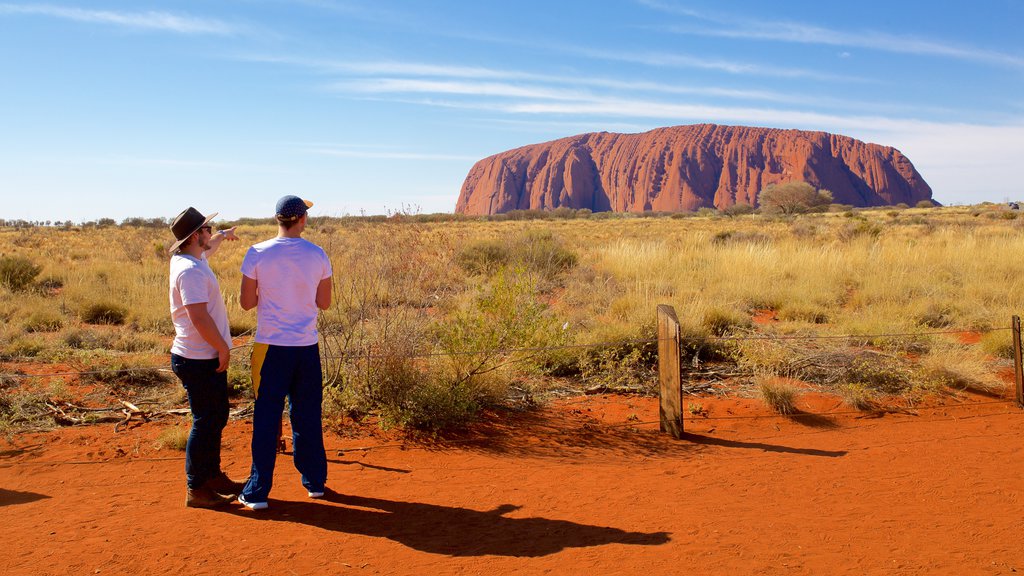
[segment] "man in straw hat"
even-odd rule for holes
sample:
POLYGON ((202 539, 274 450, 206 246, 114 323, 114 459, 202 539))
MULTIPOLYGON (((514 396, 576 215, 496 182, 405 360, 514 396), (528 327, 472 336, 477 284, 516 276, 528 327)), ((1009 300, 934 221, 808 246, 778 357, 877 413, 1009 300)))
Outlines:
POLYGON ((307 210, 313 204, 296 196, 285 196, 278 201, 276 208, 278 234, 275 238, 253 245, 243 259, 240 304, 243 309, 257 308, 257 326, 252 353, 252 380, 256 396, 253 419, 252 455, 253 461, 249 480, 237 499, 252 510, 267 509, 275 465, 280 426, 286 395, 289 399, 294 463, 310 498, 318 498, 324 496, 327 468, 322 429, 322 371, 319 353, 317 323, 318 311, 330 307, 332 267, 324 249, 300 237, 307 226, 307 210))
POLYGON ((220 467, 221 436, 228 419, 227 370, 229 362, 231 341, 226 310, 218 282, 207 261, 207 256, 215 252, 223 240, 238 240, 233 228, 213 233, 209 223, 217 213, 206 217, 190 206, 175 218, 170 228, 177 240, 171 247, 169 287, 171 317, 175 328, 175 336, 171 349, 171 367, 186 389, 193 421, 186 447, 186 507, 210 508, 231 502, 240 493, 243 483, 231 481, 220 467))

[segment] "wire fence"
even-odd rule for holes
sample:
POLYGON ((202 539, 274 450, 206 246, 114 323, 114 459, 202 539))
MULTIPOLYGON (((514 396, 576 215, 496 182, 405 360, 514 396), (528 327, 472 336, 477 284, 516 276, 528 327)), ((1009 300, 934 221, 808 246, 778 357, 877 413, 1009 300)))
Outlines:
MULTIPOLYGON (((521 347, 464 351, 451 351, 396 355, 373 353, 368 349, 320 356, 325 360, 368 359, 385 359, 390 358, 421 359, 458 356, 507 356, 519 354, 578 349, 607 349, 642 344, 650 344, 660 342, 658 338, 631 339, 590 343, 529 347, 521 347)), ((849 340, 860 341, 879 338, 914 337, 939 335, 970 334, 982 335, 988 333, 1013 330, 1011 326, 976 330, 948 330, 868 334, 822 335, 759 335, 737 336, 683 336, 678 339, 682 342, 746 341, 767 340, 771 341, 818 340, 849 340)), ((160 365, 141 366, 112 370, 101 369, 38 374, 14 373, 0 373, 0 379, 42 378, 70 376, 99 375, 110 376, 118 374, 144 373, 150 371, 171 372, 165 363, 160 365)), ((231 352, 251 347, 252 342, 231 347, 231 352)))

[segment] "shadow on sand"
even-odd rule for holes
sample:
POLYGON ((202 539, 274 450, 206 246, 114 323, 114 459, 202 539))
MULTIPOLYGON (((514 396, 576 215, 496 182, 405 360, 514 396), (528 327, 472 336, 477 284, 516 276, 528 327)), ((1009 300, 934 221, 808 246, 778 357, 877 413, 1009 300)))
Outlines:
POLYGON ((798 448, 766 443, 731 440, 684 432, 680 439, 698 444, 718 446, 727 448, 756 449, 768 452, 796 454, 823 457, 841 457, 847 454, 846 450, 835 451, 804 448, 798 448))
POLYGON ((0 507, 29 503, 43 499, 50 498, 50 496, 31 492, 27 492, 8 490, 0 488, 0 507))
POLYGON ((332 531, 386 538, 423 552, 460 557, 490 555, 517 557, 537 557, 556 553, 564 549, 597 546, 609 544, 658 545, 667 543, 670 539, 668 532, 630 532, 614 528, 581 524, 569 521, 540 518, 511 518, 506 515, 520 508, 507 503, 489 511, 414 502, 405 502, 340 494, 328 491, 323 500, 316 502, 292 502, 272 501, 270 509, 254 512, 235 508, 230 512, 258 521, 296 522, 332 531))

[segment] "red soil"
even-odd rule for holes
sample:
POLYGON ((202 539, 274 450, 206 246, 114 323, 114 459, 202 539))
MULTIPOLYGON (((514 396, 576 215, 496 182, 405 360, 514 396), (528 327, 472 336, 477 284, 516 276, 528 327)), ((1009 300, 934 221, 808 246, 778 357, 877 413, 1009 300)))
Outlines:
MULTIPOLYGON (((112 425, 72 428, 0 441, 0 524, 5 550, 0 556, 0 574, 300 574, 327 573, 422 574, 588 573, 597 574, 1003 574, 1024 568, 1024 551, 1018 542, 1024 516, 1024 446, 1020 441, 1024 412, 1011 403, 984 397, 964 397, 967 403, 872 416, 845 411, 833 397, 803 396, 800 407, 808 412, 836 412, 831 416, 774 417, 754 400, 686 397, 684 407, 700 404, 709 417, 686 415, 687 436, 679 441, 657 433, 657 399, 615 396, 564 399, 540 411, 492 414, 461 436, 416 442, 372 428, 353 428, 327 436, 331 492, 325 500, 309 501, 287 456, 281 456, 269 510, 253 513, 236 504, 219 511, 185 509, 182 453, 154 448, 154 440, 168 422, 144 424, 115 435, 112 425)), ((236 478, 247 473, 249 423, 233 421, 225 433, 224 467, 236 478)))

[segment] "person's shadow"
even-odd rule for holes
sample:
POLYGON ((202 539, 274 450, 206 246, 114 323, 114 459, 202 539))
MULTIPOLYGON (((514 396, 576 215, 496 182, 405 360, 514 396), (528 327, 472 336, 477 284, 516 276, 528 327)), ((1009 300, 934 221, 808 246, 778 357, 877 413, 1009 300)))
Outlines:
POLYGON ((387 538, 424 552, 454 556, 472 556, 493 555, 519 557, 537 557, 552 554, 567 548, 596 546, 609 544, 660 545, 671 540, 667 532, 630 532, 615 528, 581 524, 569 521, 533 517, 525 518, 510 518, 505 515, 520 508, 507 503, 487 512, 465 508, 346 495, 329 491, 320 502, 272 502, 270 509, 256 512, 232 509, 236 513, 251 519, 301 523, 332 531, 387 538), (325 502, 343 505, 333 507, 325 502))
POLYGON ((24 504, 43 499, 50 498, 50 496, 36 493, 10 490, 0 488, 0 507, 11 505, 24 504))

